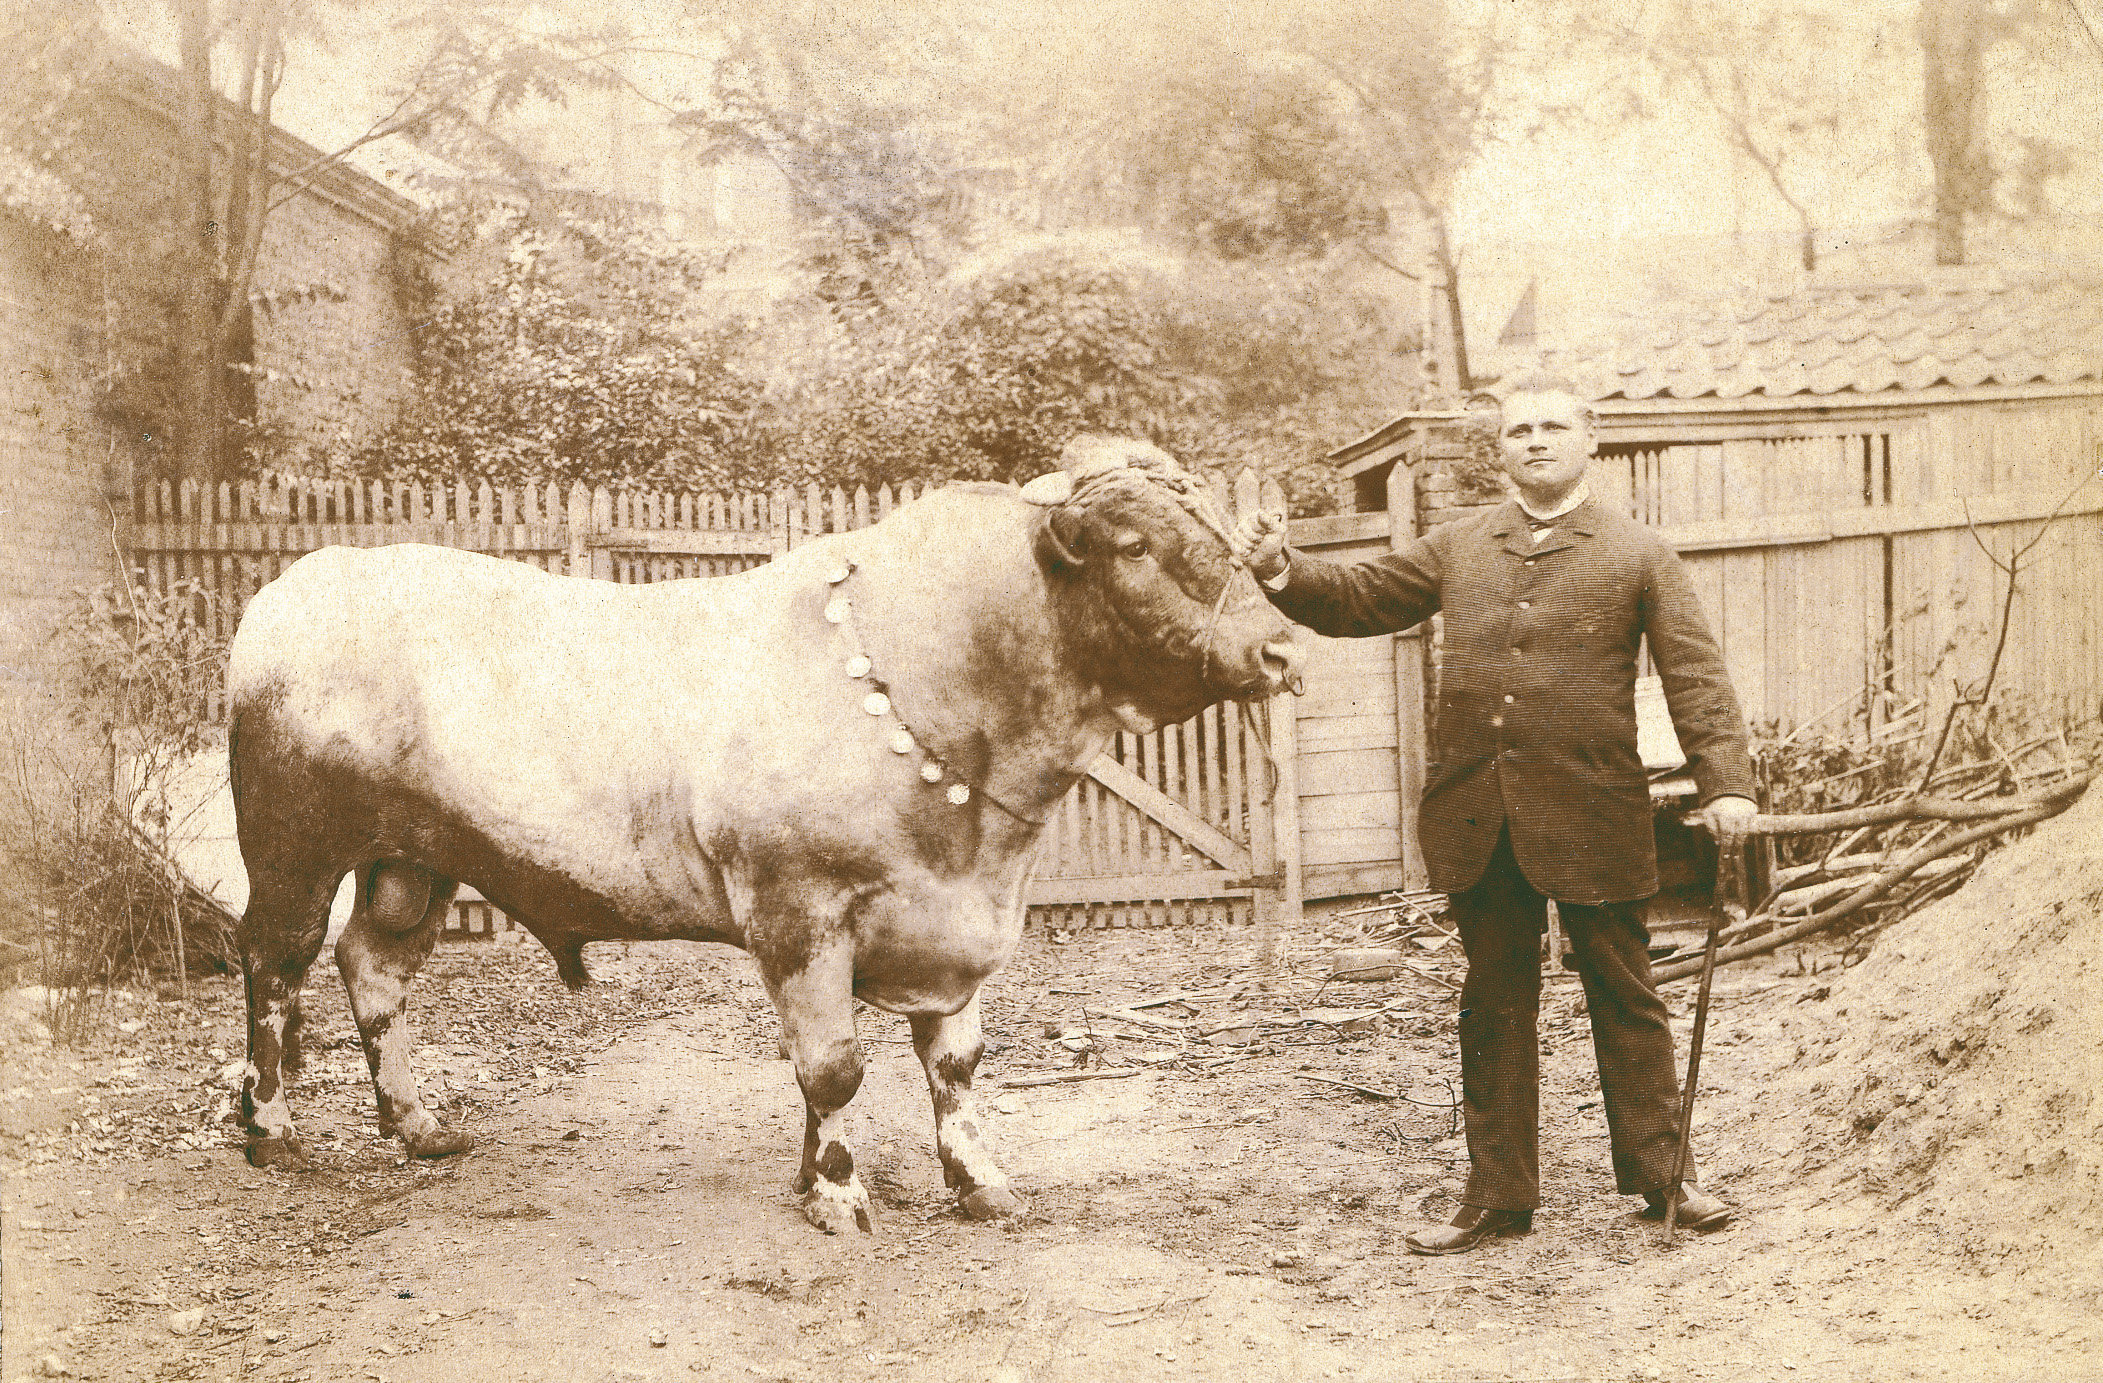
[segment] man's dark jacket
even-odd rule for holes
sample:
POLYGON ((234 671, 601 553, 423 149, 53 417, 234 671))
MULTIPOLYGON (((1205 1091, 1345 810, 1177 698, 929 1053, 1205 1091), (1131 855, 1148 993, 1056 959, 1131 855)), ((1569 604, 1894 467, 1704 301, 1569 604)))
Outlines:
POLYGON ((1398 632, 1443 611, 1443 653, 1433 746, 1420 817, 1420 837, 1434 888, 1455 893, 1478 882, 1507 819, 1517 862, 1538 891, 1561 901, 1590 904, 1644 899, 1657 891, 1655 839, 1646 773, 1638 756, 1634 694, 1640 640, 1647 637, 1676 731, 1703 803, 1721 795, 1753 795, 1744 721, 1715 643, 1678 556, 1655 532, 1586 500, 1536 545, 1517 503, 1440 527, 1396 552, 1345 566, 1292 552, 1286 585, 1270 597, 1287 616, 1325 636, 1358 637, 1398 632))

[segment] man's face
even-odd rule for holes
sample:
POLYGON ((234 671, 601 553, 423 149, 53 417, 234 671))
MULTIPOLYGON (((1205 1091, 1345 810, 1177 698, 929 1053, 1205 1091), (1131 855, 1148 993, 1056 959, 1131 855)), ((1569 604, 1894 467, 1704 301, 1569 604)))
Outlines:
POLYGON ((1565 392, 1515 393, 1503 403, 1500 420, 1500 449, 1504 470, 1529 502, 1556 503, 1571 492, 1583 478, 1597 445, 1582 401, 1565 392))

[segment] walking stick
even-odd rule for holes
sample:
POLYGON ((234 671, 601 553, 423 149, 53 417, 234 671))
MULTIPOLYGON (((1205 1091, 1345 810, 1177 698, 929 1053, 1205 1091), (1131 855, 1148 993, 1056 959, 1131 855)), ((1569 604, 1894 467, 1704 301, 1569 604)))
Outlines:
POLYGON ((1719 842, 1716 895, 1720 906, 1712 911, 1707 931, 1699 989, 1680 1113, 1679 1140, 1672 1181, 1666 1195, 1666 1242, 1670 1244, 1676 1241, 1676 1230, 1690 1148, 1692 1114, 1698 1083, 1698 1074, 1720 936, 1726 922, 1735 925, 1744 922, 1747 910, 1742 842, 1732 847, 1719 842))

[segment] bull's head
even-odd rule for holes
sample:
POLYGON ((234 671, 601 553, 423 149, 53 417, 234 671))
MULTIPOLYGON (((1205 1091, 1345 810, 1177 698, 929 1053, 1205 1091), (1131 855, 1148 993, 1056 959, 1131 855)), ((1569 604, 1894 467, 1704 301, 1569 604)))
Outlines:
POLYGON ((1066 468, 1031 481, 1022 496, 1042 508, 1036 535, 1036 554, 1053 586, 1070 647, 1107 694, 1127 728, 1141 730, 1180 720, 1221 699, 1254 699, 1296 684, 1299 653, 1287 625, 1229 549, 1226 522, 1205 484, 1156 447, 1131 439, 1084 437, 1070 444, 1061 460, 1066 468))

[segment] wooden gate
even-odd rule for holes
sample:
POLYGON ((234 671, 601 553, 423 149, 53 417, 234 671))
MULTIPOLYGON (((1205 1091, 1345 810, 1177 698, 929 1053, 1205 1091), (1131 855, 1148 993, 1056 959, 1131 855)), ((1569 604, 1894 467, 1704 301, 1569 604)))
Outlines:
MULTIPOLYGON (((325 546, 425 542, 512 558, 554 573, 631 583, 732 574, 758 565, 817 536, 866 527, 917 496, 920 487, 820 491, 819 487, 733 495, 490 486, 285 481, 215 487, 158 485, 140 490, 126 544, 134 566, 159 590, 188 579, 208 591, 216 631, 229 635, 249 598, 299 556, 325 546)), ((1045 832, 1028 901, 1041 921, 1058 927, 1157 926, 1195 919, 1274 921, 1297 916, 1301 894, 1292 697, 1287 695, 1245 712, 1229 704, 1145 736, 1122 734, 1056 810, 1045 832)), ((459 929, 485 931, 504 925, 478 898, 462 898, 459 929)), ((1234 491, 1242 508, 1263 500, 1282 511, 1282 495, 1263 496, 1246 471, 1234 491)))
POLYGON ((1122 735, 1060 804, 1043 836, 1029 894, 1031 904, 1053 927, 1156 926, 1194 920, 1271 921, 1298 909, 1296 849, 1280 850, 1280 838, 1296 842, 1290 774, 1291 744, 1279 745, 1279 730, 1292 722, 1266 705, 1247 711, 1228 703, 1146 736, 1122 735))

